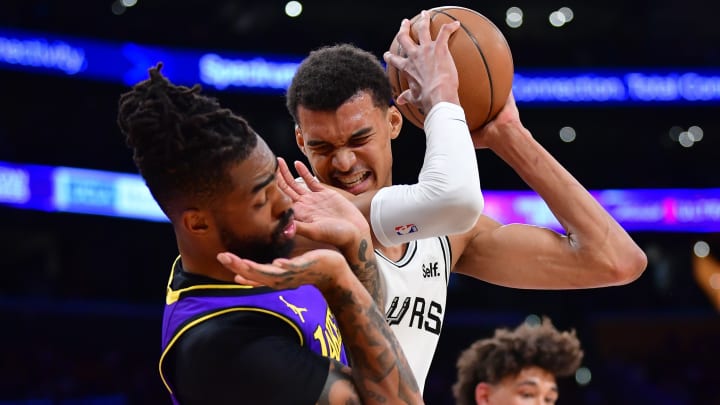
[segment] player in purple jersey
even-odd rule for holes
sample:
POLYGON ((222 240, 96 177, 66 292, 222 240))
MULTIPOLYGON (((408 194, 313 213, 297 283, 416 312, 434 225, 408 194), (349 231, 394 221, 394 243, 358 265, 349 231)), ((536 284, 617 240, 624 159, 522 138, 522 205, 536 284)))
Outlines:
MULTIPOLYGON (((212 404, 419 403, 423 402, 402 351, 370 294, 349 267, 362 268, 371 273, 375 266, 369 229, 358 210, 348 203, 325 216, 321 213, 293 215, 292 200, 281 190, 276 177, 278 161, 260 136, 239 116, 221 107, 216 100, 200 94, 199 86, 189 88, 172 84, 160 73, 161 65, 150 70, 150 78, 137 84, 120 98, 118 122, 146 184, 173 226, 179 252, 168 285, 162 335, 161 376, 175 404, 212 404), (287 260, 296 233, 333 246, 338 250, 316 249, 287 260), (225 265, 261 283, 247 281, 245 285, 235 284, 236 274, 225 265), (352 367, 345 365, 346 351, 352 367)), ((313 192, 334 194, 318 185, 313 192)), ((334 198, 344 204, 345 198, 334 198)))

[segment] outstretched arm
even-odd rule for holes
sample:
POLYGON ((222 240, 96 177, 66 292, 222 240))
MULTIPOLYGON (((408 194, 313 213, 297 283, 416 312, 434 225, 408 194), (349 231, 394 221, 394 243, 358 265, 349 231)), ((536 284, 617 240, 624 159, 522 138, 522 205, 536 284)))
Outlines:
POLYGON ((330 373, 319 402, 333 404, 357 403, 358 396, 363 404, 386 403, 421 404, 423 400, 403 352, 380 311, 368 293, 353 274, 342 256, 336 251, 319 249, 291 259, 278 259, 268 266, 241 259, 230 253, 220 253, 217 259, 237 275, 236 281, 245 284, 260 284, 279 289, 292 288, 305 284, 313 284, 322 292, 335 315, 346 347, 352 360, 352 369, 333 363, 330 367, 330 373))
POLYGON ((486 217, 481 217, 471 233, 452 237, 454 250, 464 251, 454 270, 496 284, 521 288, 534 288, 553 289, 598 287, 628 283, 640 276, 648 262, 645 255, 622 227, 560 163, 532 137, 531 133, 522 125, 512 94, 506 105, 496 119, 473 134, 474 145, 479 148, 488 147, 513 168, 524 181, 541 196, 565 230, 564 235, 545 228, 522 224, 501 225, 486 217))

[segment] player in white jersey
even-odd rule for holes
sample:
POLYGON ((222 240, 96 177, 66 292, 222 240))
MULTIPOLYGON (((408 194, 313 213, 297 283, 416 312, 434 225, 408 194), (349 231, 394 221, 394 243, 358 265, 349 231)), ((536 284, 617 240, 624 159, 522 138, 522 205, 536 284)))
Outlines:
POLYGON ((418 240, 409 242, 405 254, 396 262, 384 256, 380 250, 376 250, 376 258, 384 288, 385 298, 386 319, 401 345, 420 388, 421 392, 429 370, 434 352, 438 344, 446 307, 447 287, 451 269, 449 239, 443 236, 418 240))
MULTIPOLYGON (((399 135, 403 120, 400 111, 390 103, 392 92, 384 70, 376 57, 351 45, 335 45, 313 51, 301 64, 287 92, 287 106, 296 123, 296 141, 319 181, 342 191, 361 209, 372 225, 376 250, 391 261, 402 262, 412 247, 411 241, 447 235, 451 249, 450 266, 452 270, 490 283, 518 288, 549 289, 589 288, 626 284, 639 277, 646 265, 646 256, 625 231, 599 204, 579 182, 542 147, 522 124, 512 94, 496 119, 471 134, 465 124, 464 113, 459 104, 457 71, 447 46, 448 37, 459 27, 456 23, 443 25, 435 40, 431 39, 426 14, 416 22, 418 45, 409 37, 410 23, 404 19, 396 37, 407 56, 385 54, 386 61, 406 73, 411 88, 397 98, 396 103, 414 103, 425 111, 426 153, 417 185, 393 185, 391 140, 399 135), (526 224, 502 225, 481 213, 483 203, 473 145, 477 148, 489 148, 514 169, 521 178, 543 198, 565 230, 565 234, 526 224)), ((394 267, 381 265, 380 272, 386 295, 386 314, 391 323, 406 299, 399 298, 394 308, 395 297, 421 297, 425 303, 425 321, 432 321, 429 303, 442 301, 438 318, 442 321, 447 280, 440 287, 443 299, 424 291, 420 280, 398 278, 394 267)), ((421 390, 435 348, 416 347, 414 339, 427 335, 427 330, 403 323, 414 306, 409 306, 401 322, 392 326, 412 365, 421 390)), ((414 271, 424 274, 422 264, 414 271)), ((409 305, 420 301, 410 298, 409 305)), ((427 274, 435 274, 426 265, 427 274)))
MULTIPOLYGON (((353 271, 375 298, 377 305, 385 308, 386 319, 404 352, 421 392, 431 364, 439 339, 445 312, 448 285, 452 259, 449 239, 446 235, 410 241, 401 256, 394 259, 386 256, 381 249, 375 249, 376 267, 360 269, 353 266, 353 271)), ((326 216, 344 216, 343 212, 337 211, 330 199, 344 197, 327 190, 313 193, 306 184, 313 181, 317 187, 318 181, 301 162, 296 162, 296 167, 302 176, 295 179, 283 159, 279 159, 278 185, 294 202, 293 208, 298 217, 310 221, 316 213, 326 216)), ((313 242, 297 236, 297 248, 292 255, 299 254, 306 250, 318 247, 313 242)), ((367 222, 359 225, 367 227, 367 222)))

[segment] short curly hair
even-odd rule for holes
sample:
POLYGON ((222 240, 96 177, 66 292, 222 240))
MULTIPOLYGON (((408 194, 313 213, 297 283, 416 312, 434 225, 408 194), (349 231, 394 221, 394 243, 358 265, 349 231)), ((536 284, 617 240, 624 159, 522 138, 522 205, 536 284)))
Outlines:
POLYGON ((286 94, 286 107, 293 118, 298 125, 297 110, 299 106, 316 111, 334 111, 352 97, 362 91, 370 92, 374 106, 386 109, 392 104, 392 90, 383 66, 375 55, 350 44, 339 44, 320 48, 311 52, 303 61, 296 72, 286 94))
POLYGON ((475 386, 481 382, 495 384, 510 376, 517 376, 523 369, 535 366, 547 371, 558 377, 571 376, 581 364, 584 353, 574 330, 560 332, 554 327, 549 318, 544 317, 540 325, 522 324, 513 330, 497 329, 493 337, 476 341, 459 356, 457 363, 457 381, 452 388, 457 405, 474 405, 475 386))

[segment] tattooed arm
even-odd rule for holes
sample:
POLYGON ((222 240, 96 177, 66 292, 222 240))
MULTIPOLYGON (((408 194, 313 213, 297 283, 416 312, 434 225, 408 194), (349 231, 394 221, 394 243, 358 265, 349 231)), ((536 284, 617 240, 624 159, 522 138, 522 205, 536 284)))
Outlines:
POLYGON ((352 368, 343 366, 339 363, 331 363, 328 378, 318 401, 319 404, 397 404, 422 404, 423 400, 403 352, 380 311, 367 291, 353 274, 342 255, 333 250, 317 249, 291 259, 277 259, 271 264, 265 265, 242 259, 230 253, 220 253, 217 259, 237 275, 235 281, 247 285, 264 285, 278 289, 293 288, 305 284, 313 284, 322 292, 335 316, 347 350, 352 360, 352 368))
MULTIPOLYGON (((284 193, 292 199, 298 234, 310 240, 334 246, 343 254, 353 272, 368 291, 379 308, 384 309, 385 293, 380 284, 379 273, 371 240, 371 234, 369 225, 360 211, 350 202, 335 191, 323 185, 315 179, 307 168, 300 162, 295 162, 295 167, 305 184, 298 183, 292 175, 286 163, 282 158, 278 158, 279 168, 278 185, 284 193)), ((299 237, 297 241, 301 251, 319 247, 299 242, 299 237)))

